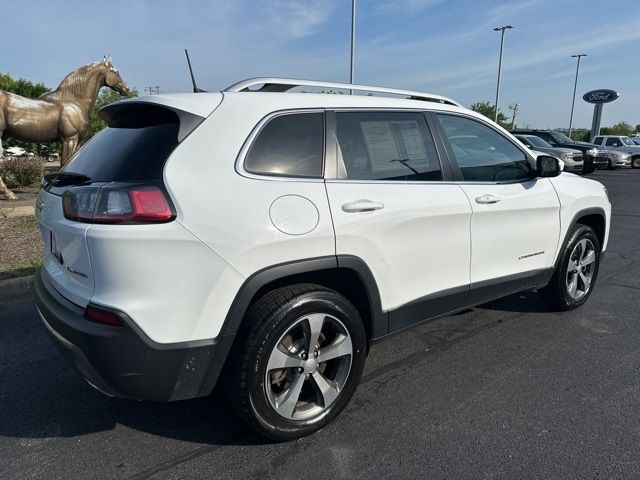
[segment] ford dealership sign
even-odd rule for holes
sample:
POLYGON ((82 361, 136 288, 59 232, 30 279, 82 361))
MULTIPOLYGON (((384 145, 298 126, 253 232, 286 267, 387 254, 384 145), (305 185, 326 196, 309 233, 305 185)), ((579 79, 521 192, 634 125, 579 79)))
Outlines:
POLYGON ((618 93, 612 90, 604 89, 600 89, 596 90, 590 91, 583 95, 583 98, 586 102, 595 104, 600 103, 606 103, 611 102, 615 100, 619 97, 618 93))

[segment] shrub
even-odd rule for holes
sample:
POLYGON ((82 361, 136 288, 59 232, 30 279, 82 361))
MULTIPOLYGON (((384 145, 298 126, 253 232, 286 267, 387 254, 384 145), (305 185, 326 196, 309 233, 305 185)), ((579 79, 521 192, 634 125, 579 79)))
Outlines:
POLYGON ((43 175, 45 159, 38 157, 13 157, 5 158, 0 164, 0 175, 10 188, 37 186, 43 175))

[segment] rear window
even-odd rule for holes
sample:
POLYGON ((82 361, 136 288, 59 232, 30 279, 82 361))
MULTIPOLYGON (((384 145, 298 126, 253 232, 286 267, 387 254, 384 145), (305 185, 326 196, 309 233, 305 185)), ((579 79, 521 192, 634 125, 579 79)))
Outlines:
POLYGON ((244 162, 244 169, 252 174, 316 178, 322 177, 323 169, 324 137, 324 119, 322 113, 298 113, 278 116, 269 121, 263 128, 249 150, 244 162))
POLYGON ((80 173, 88 176, 95 182, 128 181, 161 181, 164 165, 168 157, 178 144, 179 120, 176 114, 166 109, 157 107, 153 108, 146 107, 142 109, 130 109, 121 111, 117 118, 109 118, 109 127, 102 130, 83 146, 63 170, 67 172, 80 173))

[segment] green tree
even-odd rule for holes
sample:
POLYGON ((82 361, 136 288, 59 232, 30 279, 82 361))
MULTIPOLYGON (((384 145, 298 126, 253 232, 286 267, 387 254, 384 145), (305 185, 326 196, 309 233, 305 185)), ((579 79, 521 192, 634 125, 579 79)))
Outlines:
POLYGON ((102 89, 99 94, 94 106, 89 115, 89 129, 86 135, 82 141, 82 143, 86 143, 91 137, 107 126, 106 122, 99 117, 98 113, 101 108, 113 102, 127 98, 138 97, 138 91, 133 87, 125 97, 110 89, 102 89))
POLYGON ((634 129, 634 130, 636 133, 640 133, 640 124, 637 124, 634 129))
MULTIPOLYGON (((494 121, 495 117, 495 106, 489 102, 476 102, 470 106, 470 109, 483 115, 493 121, 494 121)), ((503 113, 498 110, 497 123, 504 128, 510 128, 510 123, 509 125, 508 119, 503 113)))

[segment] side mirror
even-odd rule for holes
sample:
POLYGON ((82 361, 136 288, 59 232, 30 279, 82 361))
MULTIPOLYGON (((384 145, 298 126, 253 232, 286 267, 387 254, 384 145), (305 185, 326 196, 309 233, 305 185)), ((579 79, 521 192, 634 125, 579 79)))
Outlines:
POLYGON ((563 165, 561 165, 561 161, 554 157, 545 155, 539 155, 536 160, 536 171, 537 177, 555 177, 559 175, 562 171, 563 165))

